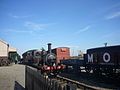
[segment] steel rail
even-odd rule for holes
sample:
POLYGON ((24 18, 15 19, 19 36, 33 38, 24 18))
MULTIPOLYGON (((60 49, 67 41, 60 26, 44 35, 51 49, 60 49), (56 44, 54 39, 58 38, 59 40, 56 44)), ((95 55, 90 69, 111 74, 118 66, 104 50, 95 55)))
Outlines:
POLYGON ((83 90, 99 90, 99 88, 95 87, 82 83, 78 82, 79 81, 72 80, 68 78, 57 75, 56 77, 58 81, 59 80, 64 81, 71 84, 77 85, 77 88, 79 88, 83 90))

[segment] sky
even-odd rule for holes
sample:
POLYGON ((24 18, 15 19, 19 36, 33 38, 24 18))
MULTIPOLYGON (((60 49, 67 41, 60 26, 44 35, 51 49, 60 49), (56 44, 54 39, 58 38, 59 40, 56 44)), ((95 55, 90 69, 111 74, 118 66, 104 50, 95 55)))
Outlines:
POLYGON ((83 51, 84 53, 87 49, 91 48, 104 46, 104 43, 108 43, 108 46, 116 45, 120 45, 120 0, 0 0, 0 39, 4 40, 14 47, 18 50, 19 54, 21 54, 28 50, 33 49, 39 49, 43 48, 47 49, 47 43, 51 42, 52 44, 52 48, 61 47, 70 47, 71 51, 71 55, 77 55, 79 50, 83 51))

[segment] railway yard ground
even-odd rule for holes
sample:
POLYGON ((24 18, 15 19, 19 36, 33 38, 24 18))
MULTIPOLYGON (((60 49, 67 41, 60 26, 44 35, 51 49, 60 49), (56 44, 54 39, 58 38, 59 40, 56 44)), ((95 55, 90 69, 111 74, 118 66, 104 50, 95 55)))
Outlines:
POLYGON ((25 87, 25 66, 24 65, 14 64, 13 65, 0 67, 0 90, 26 90, 24 89, 25 87))
POLYGON ((74 71, 70 70, 67 72, 65 72, 60 75, 61 76, 74 80, 85 84, 88 85, 89 85, 98 89, 99 90, 120 90, 120 78, 111 78, 101 75, 96 75, 92 73, 87 73, 84 71, 80 73, 75 73, 74 71))
MULTIPOLYGON (((0 90, 25 90, 25 65, 16 64, 12 64, 14 65, 0 67, 0 90)), ((97 87, 98 90, 120 90, 119 84, 118 85, 114 83, 117 81, 113 80, 112 84, 111 81, 108 80, 103 77, 99 77, 92 74, 87 74, 89 73, 82 72, 78 74, 76 74, 72 71, 70 71, 67 73, 65 72, 60 74, 60 76, 61 76, 77 81, 81 83, 82 83, 95 87, 97 87)), ((119 83, 120 83, 119 81, 118 84, 119 83)))

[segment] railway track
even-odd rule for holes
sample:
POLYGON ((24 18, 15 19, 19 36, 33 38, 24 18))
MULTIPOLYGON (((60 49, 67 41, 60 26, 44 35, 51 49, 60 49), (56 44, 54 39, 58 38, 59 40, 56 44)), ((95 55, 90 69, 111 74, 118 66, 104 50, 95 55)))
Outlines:
POLYGON ((91 73, 90 74, 86 73, 82 72, 84 73, 74 74, 76 73, 65 73, 59 74, 63 77, 68 78, 77 82, 82 83, 86 85, 94 87, 96 89, 101 90, 105 89, 103 90, 120 90, 120 85, 119 87, 120 83, 120 79, 119 81, 118 78, 114 79, 116 78, 112 79, 114 78, 110 79, 112 78, 108 78, 104 76, 97 76, 91 73))
MULTIPOLYGON (((48 77, 50 78, 50 82, 51 81, 59 82, 61 85, 62 86, 60 90, 114 90, 112 89, 116 90, 116 88, 117 87, 113 87, 112 85, 107 86, 103 84, 105 84, 105 79, 107 78, 103 77, 95 76, 96 75, 85 73, 80 73, 79 76, 77 74, 73 73, 60 73, 62 74, 55 76, 57 77, 48 77), (98 81, 100 82, 97 82, 98 81), (112 87, 109 87, 110 86, 112 87)), ((110 80, 106 81, 109 82, 110 82, 110 80)), ((120 88, 118 89, 117 90, 119 90, 120 88)))
POLYGON ((58 75, 54 78, 54 80, 57 79, 57 81, 61 83, 62 85, 63 83, 63 88, 66 88, 65 90, 99 90, 99 88, 88 85, 84 83, 81 83, 77 81, 71 79, 58 75), (66 87, 64 87, 64 86, 65 86, 66 87))

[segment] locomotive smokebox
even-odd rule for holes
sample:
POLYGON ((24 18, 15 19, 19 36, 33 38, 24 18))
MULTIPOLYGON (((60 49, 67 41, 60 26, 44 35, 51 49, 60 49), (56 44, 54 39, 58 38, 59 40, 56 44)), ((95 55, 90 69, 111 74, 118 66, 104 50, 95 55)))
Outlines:
POLYGON ((52 54, 51 53, 51 43, 48 43, 48 53, 52 54))

